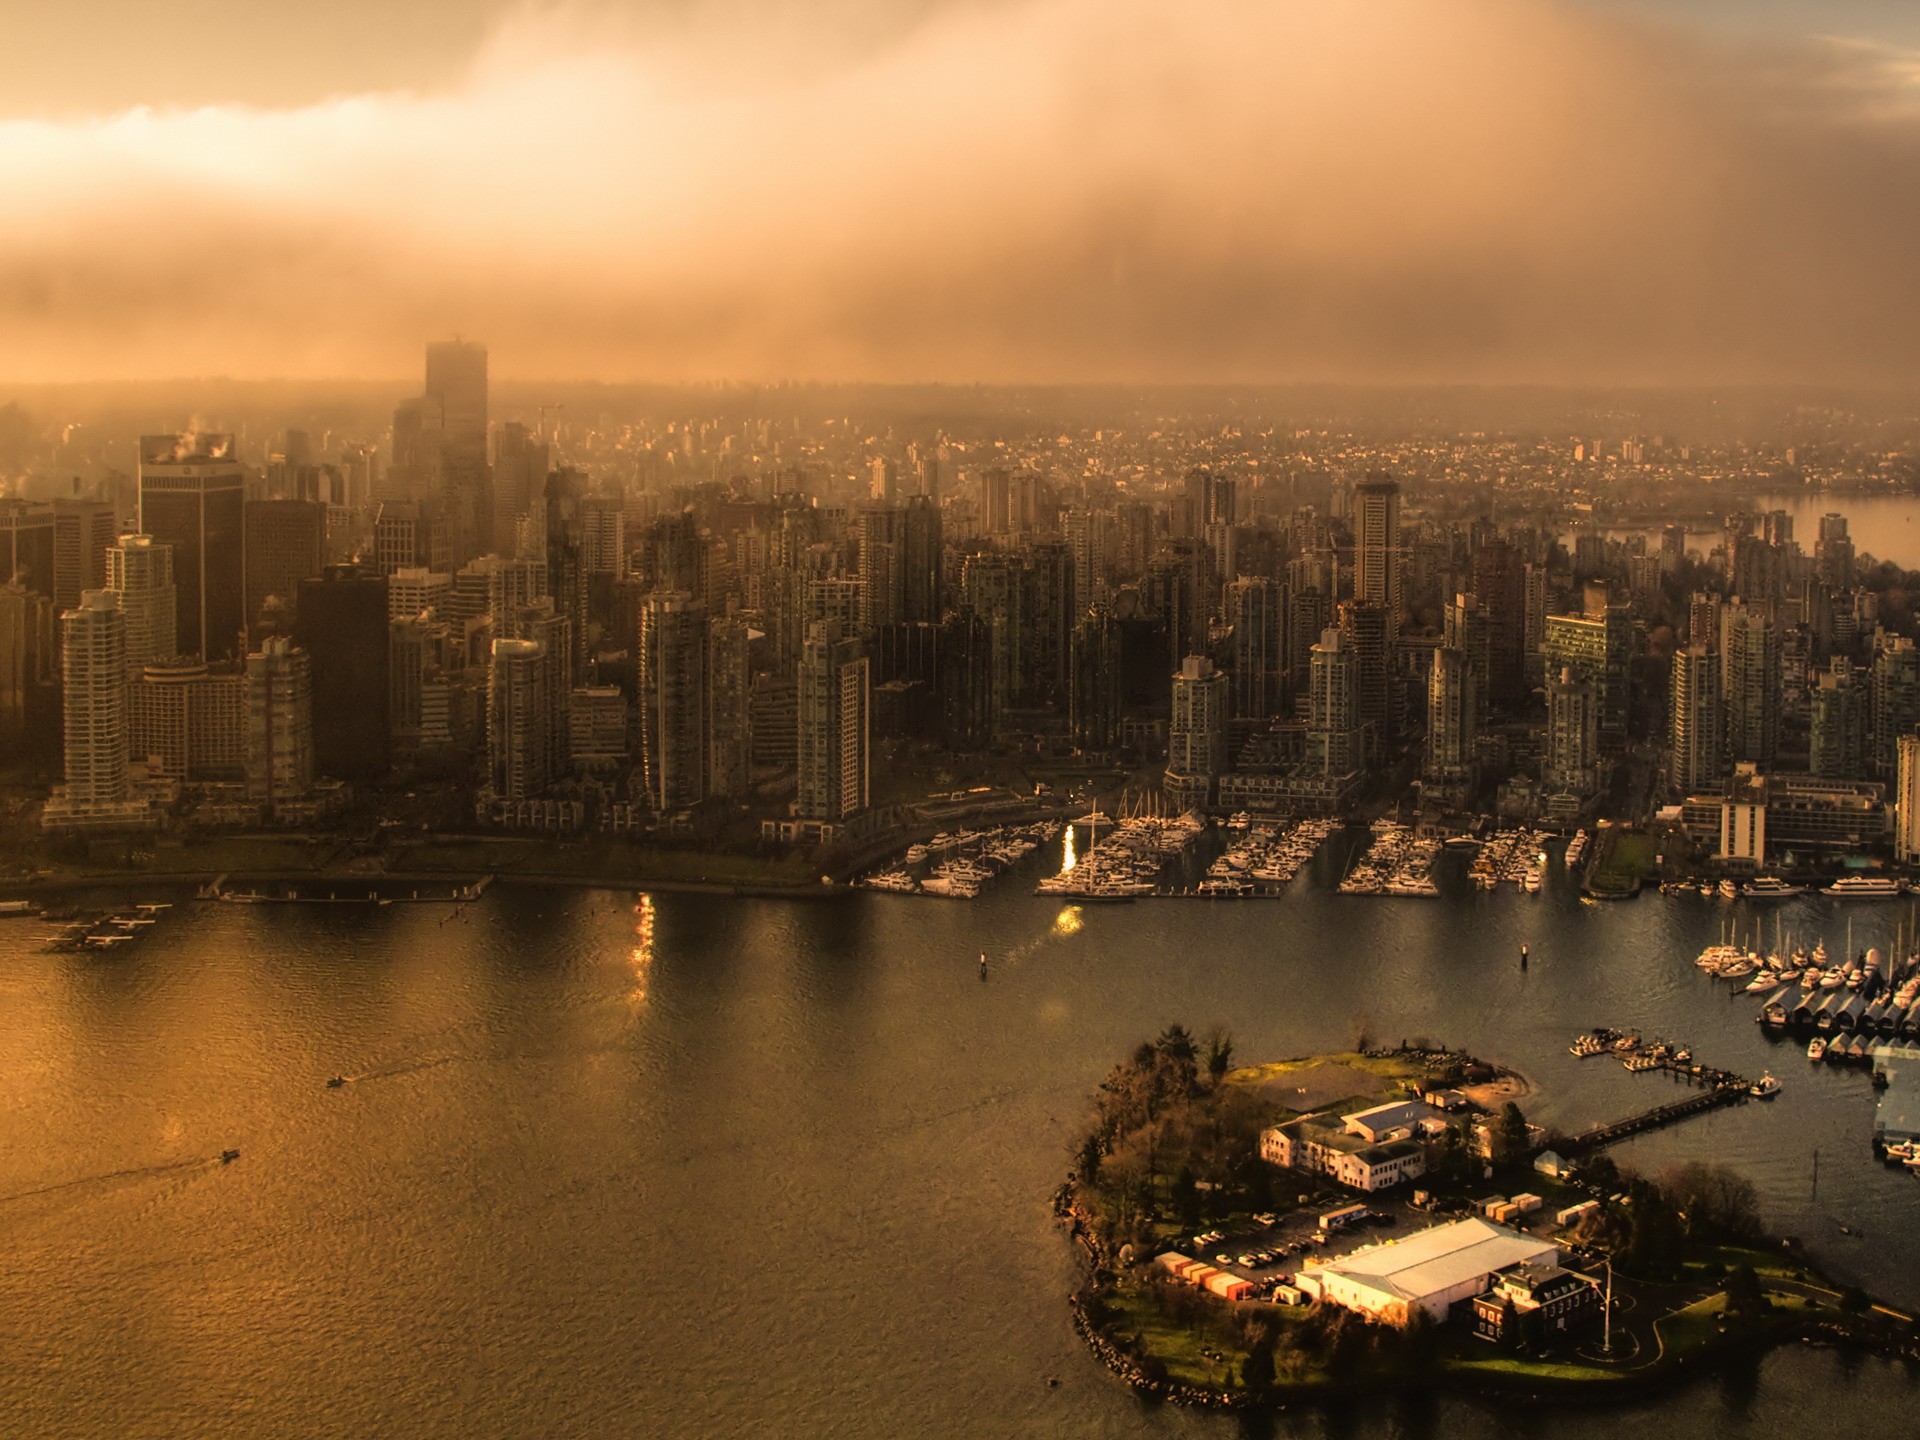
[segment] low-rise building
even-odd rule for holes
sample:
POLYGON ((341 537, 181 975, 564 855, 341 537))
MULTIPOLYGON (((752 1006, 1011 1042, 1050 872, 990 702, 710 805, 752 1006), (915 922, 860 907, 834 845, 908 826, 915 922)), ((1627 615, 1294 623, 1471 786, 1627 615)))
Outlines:
POLYGON ((1380 1323, 1405 1327, 1420 1313, 1437 1322, 1447 1320, 1454 1305, 1486 1292, 1496 1274, 1527 1263, 1556 1265, 1559 1247, 1482 1219, 1466 1219, 1422 1231, 1406 1238, 1360 1249, 1346 1256, 1300 1270, 1295 1283, 1309 1297, 1345 1307, 1380 1323))
POLYGON ((1472 1333, 1497 1343, 1530 1347, 1585 1334, 1600 1321, 1603 1301, 1599 1286, 1591 1277, 1577 1273, 1550 1261, 1530 1260, 1515 1264, 1493 1274, 1486 1290, 1472 1298, 1472 1333))

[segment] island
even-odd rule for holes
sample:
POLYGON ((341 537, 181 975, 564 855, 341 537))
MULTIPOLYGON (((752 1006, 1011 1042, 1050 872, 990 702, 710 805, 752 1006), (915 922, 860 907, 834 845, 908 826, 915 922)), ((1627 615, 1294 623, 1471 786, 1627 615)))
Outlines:
POLYGON ((1632 1398, 1718 1357, 1801 1338, 1920 1360, 1915 1318, 1822 1277, 1796 1243, 1764 1232, 1752 1183, 1722 1166, 1694 1161, 1652 1178, 1619 1167, 1588 1137, 1553 1136, 1526 1120, 1524 1076, 1423 1039, 1240 1067, 1224 1031, 1202 1038, 1175 1024, 1118 1063, 1101 1084, 1055 1209, 1088 1259, 1085 1283, 1069 1298, 1075 1327, 1101 1362, 1136 1389, 1170 1403, 1235 1408, 1270 1407, 1388 1389, 1435 1388, 1537 1401, 1632 1398))

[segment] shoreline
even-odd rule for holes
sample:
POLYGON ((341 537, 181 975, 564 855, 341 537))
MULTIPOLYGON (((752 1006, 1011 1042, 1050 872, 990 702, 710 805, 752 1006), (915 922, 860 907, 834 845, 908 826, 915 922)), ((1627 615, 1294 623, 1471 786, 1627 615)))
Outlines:
MULTIPOLYGON (((1262 1391, 1201 1386, 1150 1374, 1136 1356, 1090 1316, 1087 1305, 1113 1286, 1113 1258, 1103 1252, 1081 1208, 1077 1175, 1070 1173, 1053 1195, 1053 1212, 1088 1262, 1086 1282, 1067 1295, 1071 1324, 1096 1361, 1138 1393, 1159 1402, 1186 1408, 1275 1413, 1293 1406, 1319 1408, 1364 1394, 1443 1391, 1470 1400, 1539 1408, 1592 1408, 1635 1402, 1672 1392, 1738 1355, 1767 1356, 1786 1344, 1798 1343, 1868 1355, 1891 1362, 1920 1363, 1920 1334, 1909 1319, 1909 1335, 1901 1344, 1823 1316, 1794 1316, 1776 1312, 1765 1324, 1749 1329, 1725 1330, 1695 1351, 1660 1358, 1645 1365, 1577 1377, 1469 1373, 1450 1366, 1396 1378, 1372 1375, 1359 1379, 1277 1384, 1262 1391)), ((1898 1315, 1869 1298, 1865 1314, 1898 1315)))
MULTIPOLYGON (((309 885, 317 889, 416 883, 443 886, 488 882, 494 886, 648 893, 706 894, 737 898, 804 900, 840 899, 855 893, 855 887, 831 882, 743 882, 666 878, 623 878, 550 872, 377 871, 344 874, 283 870, 204 870, 52 877, 21 882, 0 882, 0 899, 32 899, 99 890, 128 892, 144 887, 197 890, 222 879, 238 885, 265 884, 309 885)), ((370 900, 273 899, 258 903, 374 903, 370 900)), ((452 904, 452 897, 436 897, 452 904)))

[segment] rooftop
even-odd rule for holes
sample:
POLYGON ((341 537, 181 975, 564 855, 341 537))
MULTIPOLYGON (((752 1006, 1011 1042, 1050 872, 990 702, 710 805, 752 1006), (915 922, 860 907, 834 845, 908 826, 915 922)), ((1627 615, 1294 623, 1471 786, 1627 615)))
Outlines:
POLYGON ((1412 1301, 1449 1289, 1471 1280, 1528 1261, 1555 1259, 1559 1251, 1556 1246, 1482 1219, 1470 1218, 1422 1231, 1404 1239, 1363 1249, 1309 1270, 1334 1273, 1370 1283, 1373 1287, 1412 1301))

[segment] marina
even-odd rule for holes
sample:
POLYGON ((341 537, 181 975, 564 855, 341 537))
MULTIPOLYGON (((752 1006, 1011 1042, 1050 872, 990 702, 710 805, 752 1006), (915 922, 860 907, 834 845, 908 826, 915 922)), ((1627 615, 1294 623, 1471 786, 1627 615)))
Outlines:
POLYGON ((984 887, 1041 847, 1059 837, 1063 826, 1057 821, 1044 821, 1022 826, 1005 826, 938 834, 929 841, 909 847, 901 864, 872 873, 857 883, 864 887, 885 893, 971 900, 978 897, 984 887))
POLYGON ((1422 836, 1410 827, 1384 820, 1373 823, 1370 841, 1338 886, 1340 894, 1411 896, 1437 898, 1441 892, 1432 875, 1434 863, 1442 851, 1442 840, 1436 836, 1422 836))

